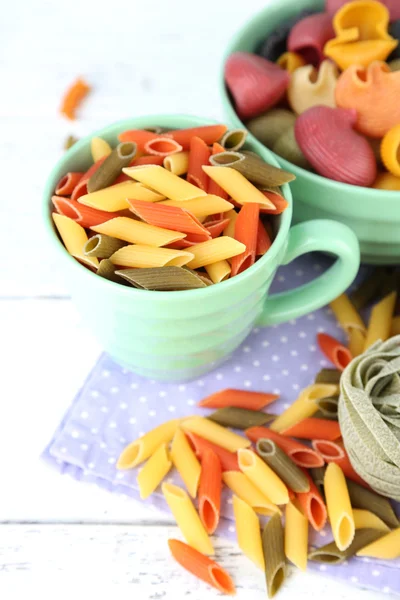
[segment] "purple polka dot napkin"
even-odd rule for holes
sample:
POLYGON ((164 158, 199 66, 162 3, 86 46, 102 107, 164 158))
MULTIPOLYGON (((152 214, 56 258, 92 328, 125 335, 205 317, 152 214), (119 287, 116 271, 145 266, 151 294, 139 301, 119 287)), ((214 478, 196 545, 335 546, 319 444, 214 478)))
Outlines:
MULTIPOLYGON (((299 319, 265 329, 257 327, 226 363, 202 378, 184 384, 160 383, 140 377, 116 364, 108 355, 102 355, 74 400, 43 456, 50 463, 62 473, 67 473, 79 480, 96 484, 110 491, 127 495, 140 502, 136 481, 137 470, 120 472, 114 467, 118 457, 126 444, 168 419, 193 414, 207 415, 209 411, 197 408, 197 402, 206 396, 226 387, 280 393, 280 399, 270 407, 278 414, 288 407, 302 388, 312 383, 315 374, 323 367, 331 366, 322 356, 316 344, 316 332, 325 332, 343 340, 343 334, 330 309, 326 307, 299 319)), ((321 565, 309 562, 309 568, 343 580, 355 585, 387 593, 400 594, 400 560, 385 561, 356 557, 339 566, 321 565)), ((304 284, 326 269, 332 261, 324 256, 313 254, 298 259, 293 263, 280 269, 272 287, 272 292, 283 291, 304 284)), ((216 534, 236 538, 229 490, 224 489, 222 519, 216 534)), ((146 502, 164 512, 168 510, 159 489, 146 502)), ((311 543, 319 546, 332 540, 328 530, 311 534, 311 543)), ((168 480, 180 484, 179 475, 171 470, 168 480)))

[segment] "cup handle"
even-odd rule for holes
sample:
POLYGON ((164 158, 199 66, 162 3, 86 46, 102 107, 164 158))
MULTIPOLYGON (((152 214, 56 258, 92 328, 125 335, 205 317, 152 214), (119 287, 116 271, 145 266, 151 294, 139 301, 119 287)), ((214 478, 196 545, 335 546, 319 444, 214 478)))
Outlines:
POLYGON ((315 251, 321 251, 338 256, 336 262, 325 272, 312 281, 292 290, 272 295, 267 298, 262 313, 257 322, 257 326, 266 326, 280 323, 296 318, 320 308, 327 304, 342 293, 353 281, 358 271, 360 263, 360 253, 359 244, 356 236, 352 230, 344 224, 330 220, 313 220, 293 226, 289 232, 286 250, 281 265, 287 265, 300 255, 315 251))

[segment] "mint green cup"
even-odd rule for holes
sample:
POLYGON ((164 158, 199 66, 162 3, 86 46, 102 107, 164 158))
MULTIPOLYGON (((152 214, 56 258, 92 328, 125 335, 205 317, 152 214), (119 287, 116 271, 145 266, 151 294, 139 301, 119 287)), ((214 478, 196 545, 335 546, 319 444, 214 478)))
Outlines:
MULTIPOLYGON (((290 205, 280 218, 279 231, 269 251, 253 266, 243 273, 227 281, 199 290, 168 292, 151 292, 123 286, 99 277, 80 264, 66 252, 54 229, 51 218, 50 199, 59 178, 68 171, 83 171, 91 164, 90 137, 78 142, 65 154, 52 171, 45 186, 43 201, 43 216, 46 233, 72 296, 84 322, 98 339, 105 350, 120 364, 143 376, 164 381, 181 381, 191 379, 206 373, 228 358, 247 336, 255 324, 263 327, 301 316, 324 305, 344 291, 353 280, 359 267, 359 249, 356 237, 348 227, 333 221, 317 220, 297 225, 290 230, 292 214, 292 195, 287 185, 282 189, 290 205), (289 292, 268 296, 268 291, 279 265, 289 263, 298 256, 313 251, 323 251, 338 257, 330 269, 308 284, 289 292)), ((167 128, 183 128, 209 124, 209 120, 190 116, 156 115, 122 121, 93 133, 116 145, 118 133, 127 129, 148 127, 158 125, 167 128)), ((256 141, 251 141, 248 146, 270 163, 277 165, 269 151, 256 141)))
MULTIPOLYGON (((347 225, 355 232, 360 244, 362 262, 373 264, 398 264, 400 260, 400 192, 378 190, 358 187, 331 180, 305 170, 272 153, 282 168, 296 174, 296 180, 290 185, 294 200, 294 223, 323 218, 334 219, 347 225)), ((256 15, 238 31, 230 43, 225 53, 224 62, 229 55, 237 51, 255 52, 259 45, 278 25, 297 13, 305 9, 324 10, 324 0, 272 0, 271 4, 256 15)), ((220 79, 220 90, 225 113, 228 121, 236 127, 244 127, 237 114, 225 85, 222 67, 220 79)))

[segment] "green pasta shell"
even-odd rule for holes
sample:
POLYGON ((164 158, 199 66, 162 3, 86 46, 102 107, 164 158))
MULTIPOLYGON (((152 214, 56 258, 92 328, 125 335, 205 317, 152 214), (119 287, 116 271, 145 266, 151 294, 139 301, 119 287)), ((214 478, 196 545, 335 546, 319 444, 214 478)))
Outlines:
POLYGON ((296 115, 291 111, 284 109, 274 109, 265 114, 257 117, 247 122, 247 128, 259 141, 271 149, 272 149, 275 143, 285 131, 294 126, 296 119, 296 115))
POLYGON ((157 291, 171 291, 197 289, 207 287, 207 284, 193 271, 174 266, 168 266, 164 267, 117 270, 116 274, 124 279, 136 288, 157 291))
POLYGON ((298 166, 307 170, 312 170, 312 167, 302 152, 296 140, 294 126, 281 133, 282 134, 275 142, 272 148, 273 152, 274 152, 286 160, 298 166))
POLYGON ((264 413, 265 412, 233 407, 225 407, 217 410, 207 417, 209 419, 223 426, 243 430, 247 429, 254 426, 261 426, 273 421, 276 417, 276 415, 264 413))

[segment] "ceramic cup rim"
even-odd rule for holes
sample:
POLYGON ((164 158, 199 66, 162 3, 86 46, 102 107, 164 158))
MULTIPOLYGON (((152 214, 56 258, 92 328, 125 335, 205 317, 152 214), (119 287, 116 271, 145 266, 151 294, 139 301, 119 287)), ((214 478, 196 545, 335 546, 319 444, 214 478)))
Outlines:
MULTIPOLYGON (((363 201, 385 202, 385 209, 395 209, 399 210, 399 200, 395 191, 384 190, 362 187, 336 181, 306 170, 290 162, 268 149, 277 162, 283 167, 291 171, 298 177, 308 180, 311 184, 329 188, 331 192, 335 192, 343 194, 357 194, 361 192, 366 195, 363 201)), ((247 20, 243 26, 239 28, 230 40, 224 54, 220 70, 219 83, 219 89, 226 116, 230 119, 235 119, 240 123, 242 127, 247 128, 238 115, 228 93, 224 77, 224 66, 227 59, 236 49, 237 45, 244 39, 249 38, 254 27, 260 20, 267 20, 272 11, 277 10, 280 3, 282 6, 282 0, 271 0, 270 4, 247 20)), ((310 5, 321 4, 316 0, 310 0, 310 5)), ((286 0, 286 3, 292 3, 291 0, 286 0)), ((250 136, 255 139, 253 135, 249 132, 250 136)), ((379 210, 379 203, 377 207, 379 210)))
MULTIPOLYGON (((128 287, 101 277, 88 269, 67 252, 56 232, 51 216, 51 198, 54 193, 55 184, 62 173, 68 172, 71 163, 82 149, 89 147, 91 138, 112 135, 130 128, 139 128, 155 126, 167 121, 183 121, 193 122, 186 127, 214 124, 218 121, 193 115, 168 113, 148 115, 120 120, 104 127, 82 138, 77 142, 61 157, 50 171, 45 184, 43 194, 42 213, 45 230, 53 248, 65 266, 75 270, 76 274, 87 275, 87 281, 110 293, 114 292, 120 295, 143 300, 157 297, 167 302, 174 302, 178 299, 184 300, 189 297, 198 299, 207 298, 218 291, 228 293, 232 288, 241 283, 245 284, 256 272, 264 270, 266 266, 276 260, 287 239, 292 219, 293 205, 291 192, 288 184, 282 186, 283 194, 289 205, 285 211, 280 215, 281 220, 278 232, 268 252, 246 271, 232 278, 214 285, 199 289, 167 292, 163 291, 156 292, 128 287)), ((249 142, 264 159, 274 166, 279 167, 278 163, 270 151, 251 136, 249 142)))

